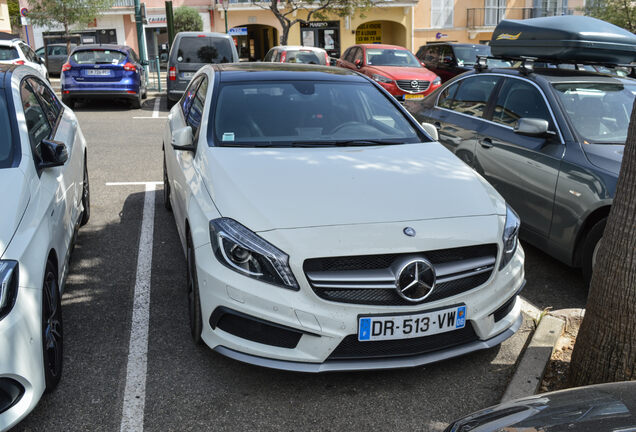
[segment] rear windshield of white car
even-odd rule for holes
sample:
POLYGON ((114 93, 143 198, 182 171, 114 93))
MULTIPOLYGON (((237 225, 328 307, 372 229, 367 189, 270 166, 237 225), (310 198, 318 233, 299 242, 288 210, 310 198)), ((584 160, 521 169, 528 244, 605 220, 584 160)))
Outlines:
POLYGON ((233 54, 230 43, 227 39, 223 38, 205 37, 183 37, 179 43, 176 59, 178 63, 228 63, 233 61, 233 54))
POLYGON ((370 83, 330 82, 324 81, 256 82, 227 83, 221 87, 214 112, 215 119, 209 123, 214 127, 215 145, 252 147, 267 146, 323 146, 417 143, 423 139, 399 109, 383 94, 370 83))
POLYGON ((2 131, 2 135, 0 138, 0 168, 6 168, 12 165, 14 153, 13 150, 13 145, 8 110, 4 95, 0 95, 0 131, 2 131))
POLYGON ((19 58, 19 55, 16 49, 12 47, 4 46, 0 46, 0 61, 7 61, 14 60, 19 58))
POLYGON ((626 140, 630 118, 636 94, 636 85, 626 85, 619 83, 582 83, 559 83, 553 85, 575 130, 587 144, 624 144, 626 140))
POLYGON ((114 50, 95 49, 91 50, 80 50, 73 53, 71 57, 74 62, 78 64, 114 64, 116 65, 125 62, 127 55, 122 52, 114 50))
POLYGON ((326 65, 326 59, 324 54, 322 54, 308 50, 301 51, 288 51, 286 57, 285 62, 288 63, 316 64, 321 65, 326 65))

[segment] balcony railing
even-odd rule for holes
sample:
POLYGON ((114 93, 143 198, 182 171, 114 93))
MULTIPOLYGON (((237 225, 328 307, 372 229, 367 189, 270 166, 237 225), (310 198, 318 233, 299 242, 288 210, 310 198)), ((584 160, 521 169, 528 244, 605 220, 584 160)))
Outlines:
POLYGON ((549 10, 529 8, 512 8, 486 7, 484 8, 471 8, 467 9, 467 28, 472 29, 487 27, 495 27, 502 19, 525 19, 539 17, 561 15, 572 15, 575 9, 569 9, 549 10))
POLYGON ((113 7, 115 8, 120 7, 134 7, 134 0, 115 0, 112 6, 113 7))

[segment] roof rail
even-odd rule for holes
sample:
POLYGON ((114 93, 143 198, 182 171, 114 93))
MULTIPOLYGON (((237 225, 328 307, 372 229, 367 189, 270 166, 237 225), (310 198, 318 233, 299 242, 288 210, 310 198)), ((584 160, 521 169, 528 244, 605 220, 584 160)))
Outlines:
POLYGON ((478 56, 478 60, 474 67, 479 71, 487 68, 487 59, 493 59, 514 62, 520 62, 519 68, 526 71, 526 73, 532 73, 535 63, 543 63, 556 65, 561 64, 584 65, 603 66, 612 68, 615 67, 626 67, 631 68, 636 67, 636 64, 622 64, 610 62, 592 61, 584 61, 568 59, 567 58, 555 60, 554 58, 530 57, 520 56, 516 57, 506 56, 478 56), (480 65, 480 59, 483 58, 484 59, 480 65))

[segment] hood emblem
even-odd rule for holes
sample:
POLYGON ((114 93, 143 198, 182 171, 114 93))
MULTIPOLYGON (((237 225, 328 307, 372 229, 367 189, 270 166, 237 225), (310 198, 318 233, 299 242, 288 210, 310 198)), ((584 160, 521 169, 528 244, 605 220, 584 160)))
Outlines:
POLYGON ((396 290, 399 296, 410 302, 418 302, 424 299, 432 293, 436 282, 436 275, 435 270, 430 262, 423 258, 419 258, 410 261, 403 265, 397 274, 396 281, 396 290))
POLYGON ((411 227, 405 227, 403 230, 403 232, 406 236, 413 237, 416 235, 416 231, 411 227))
POLYGON ((411 80, 411 86, 414 88, 418 88, 419 86, 419 82, 417 80, 413 80, 412 82, 411 80))

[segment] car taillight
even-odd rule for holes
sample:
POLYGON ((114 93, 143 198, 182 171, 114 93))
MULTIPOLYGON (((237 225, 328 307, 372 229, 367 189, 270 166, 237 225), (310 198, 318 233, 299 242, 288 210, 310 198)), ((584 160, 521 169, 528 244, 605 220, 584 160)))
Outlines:
POLYGON ((23 60, 17 60, 13 62, 13 64, 20 65, 24 65, 25 63, 25 61, 23 60))
POLYGON ((136 71, 136 66, 133 64, 129 62, 128 62, 124 64, 123 68, 127 71, 136 71))
POLYGON ((73 67, 69 64, 71 63, 64 63, 62 67, 62 71, 67 71, 71 69, 73 67))
POLYGON ((172 66, 174 67, 170 67, 169 70, 168 77, 169 75, 169 80, 173 81, 176 80, 176 67, 172 66))
POLYGON ((330 64, 329 56, 325 51, 325 61, 327 66, 331 65, 330 64))
POLYGON ((280 60, 281 63, 284 63, 286 59, 286 51, 285 51, 283 52, 282 52, 280 60))

